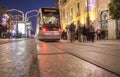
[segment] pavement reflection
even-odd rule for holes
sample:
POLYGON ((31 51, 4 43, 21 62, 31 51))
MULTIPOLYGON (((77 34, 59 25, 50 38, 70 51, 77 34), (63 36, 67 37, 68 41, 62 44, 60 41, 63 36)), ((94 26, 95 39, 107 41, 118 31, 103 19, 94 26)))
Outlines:
POLYGON ((25 41, 13 42, 0 45, 0 77, 27 77, 29 72, 30 64, 31 66, 32 56, 31 51, 33 51, 35 47, 31 46, 32 45, 30 44, 35 45, 34 40, 23 40, 25 41))
POLYGON ((62 47, 63 49, 64 45, 58 44, 57 44, 59 48, 59 49, 48 44, 44 42, 45 43, 40 43, 38 47, 39 47, 40 50, 38 50, 38 60, 39 68, 41 76, 42 77, 119 77, 115 75, 110 73, 110 72, 104 70, 87 62, 82 60, 81 59, 67 53, 62 51, 63 50, 62 47), (65 53, 63 54, 61 54, 61 52, 65 53), (45 55, 41 53, 46 53, 45 55), (54 54, 55 53, 57 54, 54 54), (50 54, 52 55, 49 55, 50 54))

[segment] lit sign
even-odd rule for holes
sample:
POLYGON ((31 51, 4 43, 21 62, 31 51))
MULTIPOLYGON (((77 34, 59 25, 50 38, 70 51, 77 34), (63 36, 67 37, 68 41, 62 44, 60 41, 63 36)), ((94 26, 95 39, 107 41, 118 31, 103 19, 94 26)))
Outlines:
POLYGON ((56 10, 52 10, 46 9, 43 11, 48 12, 56 12, 56 10))
POLYGON ((91 11, 92 11, 95 6, 96 6, 96 0, 88 0, 88 10, 91 11))
POLYGON ((25 24, 23 23, 18 23, 18 32, 24 34, 25 34, 25 24))

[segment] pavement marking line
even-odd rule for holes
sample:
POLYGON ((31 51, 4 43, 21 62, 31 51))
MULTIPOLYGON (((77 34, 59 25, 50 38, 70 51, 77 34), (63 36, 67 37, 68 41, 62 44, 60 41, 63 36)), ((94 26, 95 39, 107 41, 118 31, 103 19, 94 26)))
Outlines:
MULTIPOLYGON (((104 47, 99 47, 94 45, 90 45, 78 43, 71 43, 72 44, 77 45, 84 46, 93 47, 102 48, 104 47)), ((109 54, 111 53, 102 52, 98 50, 94 50, 97 51, 95 52, 102 53, 110 55, 115 56, 117 55, 109 54)), ((118 56, 116 57, 120 57, 120 56, 118 56)), ((111 49, 113 48, 108 48, 111 49)), ((62 43, 61 41, 60 43, 62 43)), ((100 45, 101 45, 101 44, 100 43, 100 45)), ((70 43, 69 43, 69 44, 70 44, 70 43)))
POLYGON ((105 70, 113 74, 115 74, 115 75, 120 77, 120 74, 113 71, 107 68, 97 64, 86 59, 82 57, 81 57, 69 52, 70 51, 65 51, 69 53, 68 54, 72 55, 85 61, 96 66, 105 70))
POLYGON ((41 53, 36 55, 55 55, 64 54, 68 54, 65 52, 59 52, 55 53, 41 53))
POLYGON ((64 51, 71 55, 81 59, 82 60, 94 65, 107 71, 113 74, 115 74, 115 75, 120 77, 120 74, 113 71, 112 70, 102 66, 95 63, 86 59, 86 58, 81 57, 68 51, 66 50, 62 50, 64 51))

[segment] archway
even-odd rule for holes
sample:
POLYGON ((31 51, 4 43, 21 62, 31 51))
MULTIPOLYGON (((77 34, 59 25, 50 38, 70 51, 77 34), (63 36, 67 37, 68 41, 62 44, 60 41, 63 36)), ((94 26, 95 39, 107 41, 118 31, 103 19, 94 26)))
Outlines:
POLYGON ((109 11, 105 10, 101 12, 101 27, 103 38, 102 36, 103 39, 108 38, 108 12, 109 11))

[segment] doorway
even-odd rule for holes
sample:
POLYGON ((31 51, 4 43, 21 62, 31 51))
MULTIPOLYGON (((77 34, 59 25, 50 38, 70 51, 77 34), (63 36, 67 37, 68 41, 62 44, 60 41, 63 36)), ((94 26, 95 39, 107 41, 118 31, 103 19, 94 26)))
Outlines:
POLYGON ((107 39, 108 37, 108 14, 107 10, 106 10, 102 12, 101 15, 101 29, 102 35, 102 39, 107 39))

